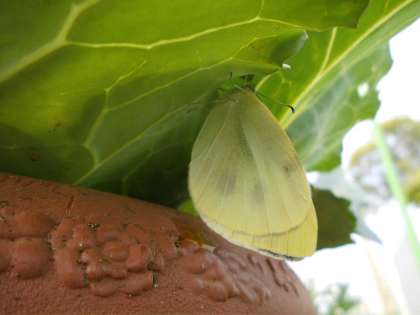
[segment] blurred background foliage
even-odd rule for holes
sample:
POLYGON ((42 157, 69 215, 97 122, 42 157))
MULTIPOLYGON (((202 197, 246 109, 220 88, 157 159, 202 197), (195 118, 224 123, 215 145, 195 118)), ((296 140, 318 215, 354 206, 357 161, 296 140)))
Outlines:
MULTIPOLYGON (((409 201, 420 205, 420 123, 409 118, 397 118, 390 121, 380 124, 387 144, 390 149, 397 171, 400 182, 409 201)), ((389 201, 392 197, 387 181, 384 168, 381 162, 381 158, 374 142, 373 141, 361 147, 353 154, 349 167, 350 173, 355 181, 367 192, 383 200, 383 202, 389 201)))

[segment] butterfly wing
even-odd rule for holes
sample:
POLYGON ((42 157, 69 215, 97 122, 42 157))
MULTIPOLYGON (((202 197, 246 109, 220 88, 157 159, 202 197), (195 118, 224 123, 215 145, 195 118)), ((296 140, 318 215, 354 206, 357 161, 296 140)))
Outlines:
POLYGON ((189 183, 190 193, 197 210, 210 227, 231 240, 244 246, 287 255, 295 241, 289 237, 293 231, 300 236, 299 227, 310 238, 316 240, 316 217, 306 177, 290 141, 268 109, 251 92, 238 90, 215 107, 208 116, 193 147, 192 157, 189 174, 189 183), (280 240, 280 236, 289 238, 280 240))
POLYGON ((299 259, 313 254, 316 249, 317 237, 317 221, 315 209, 313 207, 309 212, 303 223, 297 227, 290 230, 282 234, 270 234, 258 236, 247 233, 238 232, 231 229, 218 222, 213 221, 205 216, 202 216, 203 221, 213 230, 227 239, 236 244, 261 253, 274 258, 286 258, 299 259))

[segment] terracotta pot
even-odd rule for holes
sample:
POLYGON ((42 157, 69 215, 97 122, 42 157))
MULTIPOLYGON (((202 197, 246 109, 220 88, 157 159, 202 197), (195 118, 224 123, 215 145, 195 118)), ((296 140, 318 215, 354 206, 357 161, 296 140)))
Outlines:
POLYGON ((207 229, 199 219, 177 214, 174 210, 129 198, 102 192, 19 176, 0 174, 0 314, 245 314, 314 315, 315 311, 302 284, 284 262, 273 260, 233 245, 207 229))

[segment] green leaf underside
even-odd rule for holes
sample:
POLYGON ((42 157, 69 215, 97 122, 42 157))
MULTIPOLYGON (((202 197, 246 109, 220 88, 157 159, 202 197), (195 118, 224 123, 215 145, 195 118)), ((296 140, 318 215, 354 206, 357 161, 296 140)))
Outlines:
POLYGON ((395 1, 380 0, 371 2, 361 19, 356 30, 339 28, 319 33, 309 32, 309 39, 302 50, 286 62, 291 67, 269 77, 260 84, 259 91, 279 101, 270 105, 271 109, 280 119, 292 140, 306 169, 326 171, 332 169, 340 163, 341 142, 344 135, 357 121, 373 117, 379 105, 376 84, 387 72, 392 64, 387 44, 389 38, 416 19, 420 11, 420 1, 395 1), (277 105, 281 102, 294 105, 297 112, 293 115, 277 105))
POLYGON ((317 249, 331 248, 347 244, 352 242, 350 234, 354 232, 356 227, 356 219, 352 212, 349 210, 350 202, 345 199, 336 197, 332 192, 314 188, 312 190, 312 195, 317 214, 318 222, 318 238, 317 249))
POLYGON ((215 89, 228 79, 230 74, 241 75, 246 73, 265 74, 275 72, 284 60, 297 52, 306 38, 305 29, 319 30, 338 25, 354 26, 368 1, 311 1, 299 0, 290 5, 273 0, 249 1, 112 1, 87 0, 83 1, 36 1, 21 0, 0 3, 0 170, 125 193, 171 205, 186 196, 186 174, 192 143, 209 109, 215 89))

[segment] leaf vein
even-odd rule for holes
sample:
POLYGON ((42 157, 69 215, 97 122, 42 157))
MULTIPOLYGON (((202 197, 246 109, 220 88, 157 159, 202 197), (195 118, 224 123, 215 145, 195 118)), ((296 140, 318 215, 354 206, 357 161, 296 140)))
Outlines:
MULTIPOLYGON (((332 62, 324 69, 324 72, 318 72, 317 74, 304 89, 291 103, 295 104, 295 108, 301 102, 300 108, 299 113, 303 113, 308 105, 308 101, 303 103, 302 101, 319 82, 333 69, 338 65, 361 43, 370 35, 391 18, 400 11, 413 2, 409 0, 404 2, 397 6, 391 11, 380 19, 373 25, 369 28, 356 40, 345 50, 332 62)), ((282 117, 281 124, 286 128, 295 120, 301 115, 297 114, 293 115, 287 114, 282 117)), ((368 51, 375 48, 373 45, 368 51)))
POLYGON ((66 38, 72 27, 74 23, 81 14, 99 2, 101 0, 87 0, 87 1, 77 4, 71 6, 68 14, 63 23, 61 28, 55 37, 51 41, 35 50, 21 59, 19 63, 15 66, 7 70, 0 74, 0 82, 5 81, 9 79, 32 64, 50 54, 56 50, 66 45, 66 38))

